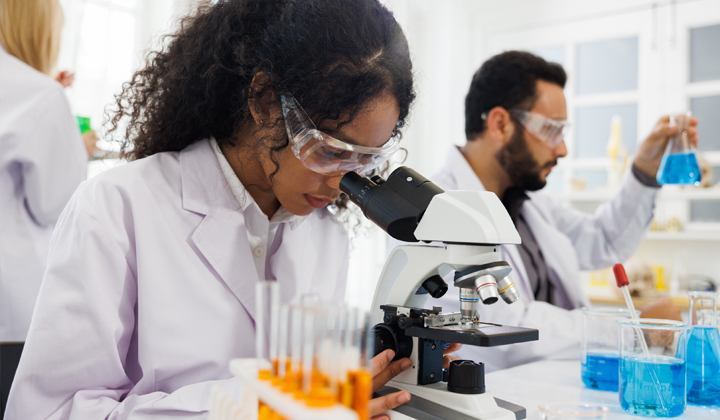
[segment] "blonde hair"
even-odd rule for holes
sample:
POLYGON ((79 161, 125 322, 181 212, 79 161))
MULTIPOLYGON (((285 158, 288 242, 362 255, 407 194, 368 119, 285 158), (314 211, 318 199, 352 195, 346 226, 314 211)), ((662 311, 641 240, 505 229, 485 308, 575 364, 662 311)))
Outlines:
POLYGON ((64 19, 59 0, 0 0, 0 41, 8 53, 16 57, 37 70, 50 76, 57 62, 59 53, 61 31, 64 19))

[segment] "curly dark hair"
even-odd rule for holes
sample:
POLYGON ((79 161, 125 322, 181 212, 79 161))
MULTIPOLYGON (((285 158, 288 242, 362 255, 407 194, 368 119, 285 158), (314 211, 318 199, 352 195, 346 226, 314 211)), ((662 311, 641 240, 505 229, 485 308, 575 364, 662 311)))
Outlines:
MULTIPOLYGON (((337 120, 336 130, 351 120, 372 100, 383 94, 390 94, 396 99, 400 112, 394 135, 399 135, 414 99, 412 68, 407 40, 391 12, 376 0, 220 0, 216 4, 202 6, 195 15, 184 19, 178 32, 164 38, 165 47, 148 55, 146 66, 135 74, 116 98, 116 107, 110 111, 109 132, 114 134, 125 124, 124 136, 119 139, 123 156, 132 160, 167 151, 180 151, 196 141, 213 136, 219 144, 235 144, 236 135, 242 126, 252 118, 249 105, 251 99, 264 100, 266 91, 290 92, 309 114, 319 128, 324 121, 337 120), (251 82, 259 72, 267 76, 259 88, 251 82)), ((289 145, 289 139, 284 135, 273 139, 265 139, 252 146, 269 148, 271 158, 278 170, 277 154, 289 145)), ((279 95, 269 95, 277 101, 279 95)))
POLYGON ((481 115, 498 106, 508 109, 516 108, 530 110, 534 105, 537 98, 536 84, 537 80, 543 80, 564 87, 568 78, 562 66, 556 63, 549 63, 542 58, 525 51, 508 51, 492 57, 483 63, 479 70, 474 75, 465 102, 465 130, 467 140, 474 140, 483 133, 486 127, 481 115))

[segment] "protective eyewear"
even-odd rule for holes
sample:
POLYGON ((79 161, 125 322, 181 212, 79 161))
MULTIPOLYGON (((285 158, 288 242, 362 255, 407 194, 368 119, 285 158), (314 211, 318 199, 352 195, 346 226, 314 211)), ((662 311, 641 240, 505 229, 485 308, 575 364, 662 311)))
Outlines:
POLYGON ((313 171, 322 174, 338 174, 354 171, 360 173, 365 173, 377 167, 388 160, 392 154, 399 149, 399 140, 392 136, 382 147, 367 147, 351 144, 334 138, 319 131, 306 113, 291 94, 286 93, 281 95, 282 108, 291 149, 304 166, 313 171))
POLYGON ((519 110, 509 110, 510 114, 521 123, 528 132, 538 138, 546 142, 552 148, 554 148, 563 141, 568 129, 570 125, 567 121, 561 120, 555 120, 536 113, 519 110))

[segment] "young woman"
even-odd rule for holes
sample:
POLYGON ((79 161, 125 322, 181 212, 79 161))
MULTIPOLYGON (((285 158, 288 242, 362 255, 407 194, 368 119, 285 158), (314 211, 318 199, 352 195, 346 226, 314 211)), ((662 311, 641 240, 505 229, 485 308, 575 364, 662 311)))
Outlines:
POLYGON ((0 420, 4 410, 11 383, 22 351, 45 267, 51 234, 62 210, 79 184, 85 179, 87 158, 76 122, 72 115, 61 85, 50 77, 57 61, 63 17, 58 0, 1 0, 0 5, 0 420))
MULTIPOLYGON (((254 356, 254 286, 260 278, 278 281, 284 302, 296 300, 304 293, 317 293, 324 299, 343 299, 348 260, 348 238, 329 206, 342 213, 339 180, 349 170, 365 171, 383 163, 397 147, 398 135, 414 96, 407 41, 392 14, 375 0, 221 0, 185 22, 163 51, 151 55, 145 68, 137 73, 118 98, 113 125, 127 124, 124 150, 133 162, 106 172, 81 185, 64 212, 53 237, 50 258, 25 351, 11 394, 7 414, 13 419, 85 419, 206 418, 211 387, 219 385, 234 396, 238 386, 227 370, 231 358, 254 356)), ((376 386, 410 365, 407 359, 389 364, 388 353, 376 357, 376 386)), ((374 415, 409 399, 405 392, 371 402, 374 415)))

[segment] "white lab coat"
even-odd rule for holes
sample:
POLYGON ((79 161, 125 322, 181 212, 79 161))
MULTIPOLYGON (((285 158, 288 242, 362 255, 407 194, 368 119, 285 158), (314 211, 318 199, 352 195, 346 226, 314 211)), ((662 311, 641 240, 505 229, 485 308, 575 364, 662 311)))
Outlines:
POLYGON ((61 85, 8 53, 0 45, 0 342, 21 342, 25 340, 45 267, 50 237, 56 222, 75 189, 86 177, 87 155, 82 142, 77 124, 71 113, 61 85))
MULTIPOLYGON (((24 352, 8 402, 7 420, 62 419, 205 419, 212 387, 219 384, 231 395, 237 395, 239 385, 227 370, 231 358, 254 357, 255 284, 259 281, 245 226, 245 220, 207 139, 178 152, 160 153, 104 172, 81 185, 63 213, 54 234, 46 272, 24 352)), ((293 229, 281 226, 279 249, 266 262, 279 283, 283 302, 297 301, 302 293, 316 293, 323 299, 343 300, 348 263, 348 238, 344 227, 326 210, 318 210, 293 229)))
MULTIPOLYGON (((569 307, 578 308, 590 305, 580 283, 580 270, 591 270, 604 268, 629 258, 642 240, 644 233, 651 223, 657 189, 644 186, 628 171, 616 196, 599 207, 595 214, 591 215, 566 207, 540 192, 529 192, 530 199, 524 202, 520 211, 527 222, 545 258, 548 268, 561 283, 569 302, 569 307)), ((568 310, 540 301, 535 301, 517 245, 503 245, 500 254, 513 268, 511 275, 521 295, 519 300, 508 306, 502 299, 490 306, 480 305, 479 313, 481 321, 539 329, 539 341, 488 348, 465 346, 455 356, 484 362, 488 371, 498 370, 541 359, 577 358, 580 354, 582 315, 579 310, 568 310)), ((453 146, 449 152, 446 164, 431 180, 445 190, 486 190, 458 148, 453 146)), ((448 293, 440 300, 444 311, 457 311, 459 290, 449 281, 448 293)))

